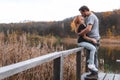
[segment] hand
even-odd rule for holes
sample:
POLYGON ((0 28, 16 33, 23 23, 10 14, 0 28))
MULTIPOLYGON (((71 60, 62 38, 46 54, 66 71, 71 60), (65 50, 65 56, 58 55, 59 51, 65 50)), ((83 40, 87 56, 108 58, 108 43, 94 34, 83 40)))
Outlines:
POLYGON ((80 36, 80 33, 77 33, 78 36, 80 36))
POLYGON ((97 42, 97 40, 96 39, 92 39, 92 41, 95 45, 97 42))
POLYGON ((84 35, 83 38, 86 39, 87 37, 88 36, 84 35))

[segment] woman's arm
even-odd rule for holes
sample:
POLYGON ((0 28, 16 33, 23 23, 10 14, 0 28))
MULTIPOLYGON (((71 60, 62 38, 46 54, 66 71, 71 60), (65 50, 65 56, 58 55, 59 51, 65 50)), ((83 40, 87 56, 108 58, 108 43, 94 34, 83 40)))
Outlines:
POLYGON ((92 25, 89 25, 79 33, 79 35, 83 35, 82 36, 86 34, 91 31, 92 27, 92 25))
POLYGON ((83 38, 96 44, 97 43, 96 39, 88 37, 89 36, 84 35, 83 38))

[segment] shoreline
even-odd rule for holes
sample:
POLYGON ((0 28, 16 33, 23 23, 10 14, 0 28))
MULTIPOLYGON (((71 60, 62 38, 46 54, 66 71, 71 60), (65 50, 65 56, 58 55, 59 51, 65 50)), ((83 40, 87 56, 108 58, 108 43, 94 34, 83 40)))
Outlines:
POLYGON ((120 39, 104 39, 106 38, 102 39, 101 38, 100 42, 106 44, 119 44, 120 46, 120 39))
POLYGON ((112 49, 120 49, 120 39, 101 39, 100 42, 101 42, 100 46, 102 47, 106 47, 112 49))
MULTIPOLYGON (((105 39, 101 39, 100 42, 101 46, 120 46, 120 39, 109 39, 103 38, 105 39)), ((77 44, 77 39, 73 38, 64 38, 61 40, 65 43, 72 44, 77 44)))

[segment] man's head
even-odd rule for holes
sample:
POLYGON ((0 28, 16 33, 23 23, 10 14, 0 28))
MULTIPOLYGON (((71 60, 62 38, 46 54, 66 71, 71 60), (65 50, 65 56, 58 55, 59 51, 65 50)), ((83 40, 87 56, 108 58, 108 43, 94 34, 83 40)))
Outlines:
POLYGON ((90 11, 88 7, 87 6, 83 6, 79 8, 79 10, 83 17, 84 16, 85 17, 90 15, 90 11))

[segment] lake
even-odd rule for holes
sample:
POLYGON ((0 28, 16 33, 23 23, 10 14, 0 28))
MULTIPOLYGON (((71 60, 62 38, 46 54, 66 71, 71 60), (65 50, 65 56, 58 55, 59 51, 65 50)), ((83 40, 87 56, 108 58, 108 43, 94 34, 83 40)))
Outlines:
POLYGON ((113 73, 111 72, 116 73, 120 73, 120 62, 116 62, 116 60, 120 60, 120 45, 116 45, 110 44, 112 45, 108 44, 106 45, 104 45, 100 46, 99 53, 98 52, 99 60, 99 67, 101 71, 108 72, 110 72, 113 73))
MULTIPOLYGON (((120 60, 120 43, 119 45, 117 44, 118 45, 112 44, 101 44, 99 49, 98 52, 98 56, 99 60, 98 58, 99 64, 99 71, 111 73, 120 73, 120 62, 116 62, 116 60, 120 60)), ((67 49, 70 49, 76 47, 78 46, 71 44, 73 45, 69 44, 65 44, 66 47, 67 45, 67 49)))

